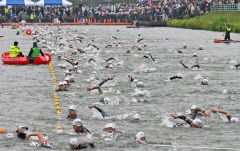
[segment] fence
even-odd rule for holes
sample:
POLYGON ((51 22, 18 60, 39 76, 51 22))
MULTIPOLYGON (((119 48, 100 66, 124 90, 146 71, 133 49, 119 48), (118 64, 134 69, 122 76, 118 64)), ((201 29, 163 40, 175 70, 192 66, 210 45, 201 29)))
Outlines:
POLYGON ((240 11, 240 4, 228 4, 216 5, 217 4, 211 6, 211 12, 220 11, 240 11))

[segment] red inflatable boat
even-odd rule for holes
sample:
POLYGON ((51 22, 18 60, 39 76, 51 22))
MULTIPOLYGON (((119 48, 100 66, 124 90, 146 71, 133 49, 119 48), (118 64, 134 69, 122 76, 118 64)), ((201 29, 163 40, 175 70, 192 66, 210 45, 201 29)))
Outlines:
MULTIPOLYGON (((9 57, 9 52, 4 52, 2 55, 2 60, 4 64, 15 65, 25 65, 29 64, 29 58, 28 60, 27 56, 21 57, 9 57)), ((48 60, 46 57, 39 55, 41 56, 39 56, 35 59, 33 64, 36 65, 44 64, 48 64, 51 60, 51 56, 50 54, 45 52, 44 55, 48 57, 48 60)))
POLYGON ((228 43, 232 42, 235 43, 240 42, 240 41, 234 40, 229 40, 231 41, 227 40, 224 40, 214 39, 214 43, 228 43))

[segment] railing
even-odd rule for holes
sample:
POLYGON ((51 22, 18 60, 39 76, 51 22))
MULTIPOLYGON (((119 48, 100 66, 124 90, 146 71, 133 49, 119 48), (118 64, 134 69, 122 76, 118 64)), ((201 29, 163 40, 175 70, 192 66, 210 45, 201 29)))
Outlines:
POLYGON ((228 4, 216 5, 217 4, 211 6, 211 10, 212 12, 219 11, 240 11, 240 4, 228 4))

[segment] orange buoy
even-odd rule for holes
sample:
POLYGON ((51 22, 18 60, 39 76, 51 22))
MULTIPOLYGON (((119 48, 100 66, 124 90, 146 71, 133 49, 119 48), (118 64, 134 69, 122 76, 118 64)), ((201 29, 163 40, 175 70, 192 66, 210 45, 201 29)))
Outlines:
POLYGON ((26 33, 27 35, 31 35, 32 31, 29 29, 25 31, 27 32, 26 33))
POLYGON ((7 132, 6 131, 6 129, 0 128, 0 134, 3 133, 7 132))

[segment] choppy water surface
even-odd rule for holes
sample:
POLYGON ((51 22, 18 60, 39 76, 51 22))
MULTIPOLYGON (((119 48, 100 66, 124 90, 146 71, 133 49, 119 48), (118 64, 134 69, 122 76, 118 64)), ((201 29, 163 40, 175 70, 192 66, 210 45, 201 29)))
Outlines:
MULTIPOLYGON (((96 137, 91 138, 96 146, 95 150, 183 150, 204 150, 200 149, 182 148, 177 146, 228 147, 239 148, 239 124, 224 122, 226 117, 212 114, 211 118, 200 118, 204 124, 203 129, 185 128, 174 128, 170 127, 177 121, 170 118, 171 113, 184 113, 194 104, 207 111, 213 108, 225 109, 235 116, 239 117, 239 70, 232 69, 232 62, 240 60, 239 51, 240 45, 236 43, 228 44, 213 44, 214 37, 222 40, 221 33, 215 32, 169 28, 149 28, 129 29, 124 26, 78 26, 73 27, 60 27, 60 34, 55 27, 25 27, 45 33, 52 31, 52 35, 45 36, 48 46, 52 44, 50 49, 63 55, 71 52, 76 48, 83 47, 86 51, 85 55, 78 53, 70 58, 80 61, 79 69, 82 73, 74 74, 76 82, 65 92, 56 92, 60 98, 62 111, 61 118, 61 125, 67 133, 72 131, 72 121, 66 119, 69 105, 76 104, 78 117, 82 119, 86 127, 94 133, 102 134, 104 125, 110 122, 116 123, 118 131, 125 132, 120 139, 106 142, 96 137), (88 106, 99 101, 104 96, 116 101, 112 104, 99 106, 113 118, 107 119, 94 118, 88 106), (112 75, 116 76, 114 80, 106 83, 103 87, 104 95, 99 95, 97 91, 87 92, 86 87, 93 86, 93 82, 88 79, 92 77, 103 79, 112 75), (135 134, 140 131, 145 132, 149 145, 139 145, 135 143, 135 134), (67 43, 73 45, 74 49, 68 48, 68 46, 59 48, 54 44, 65 43, 77 36, 84 37, 82 44, 71 41, 67 43), (202 70, 186 70, 177 62, 181 60, 189 66, 198 61, 202 70), (127 75, 132 75, 135 79, 144 83, 144 88, 136 88, 136 82, 129 83, 127 75), (200 86, 201 79, 193 80, 198 75, 209 78, 209 86, 200 86), (113 69, 106 69, 107 62, 103 60, 111 57, 118 58, 113 63, 113 69), (123 119, 123 114, 140 114, 140 120, 123 119), (141 46, 142 52, 134 48, 129 55, 125 51, 135 44, 141 46), (168 78, 179 73, 183 75, 183 79, 168 81, 168 78), (152 54, 156 61, 149 59, 142 59, 141 55, 152 54), (92 42, 100 48, 100 50, 86 46, 92 42), (138 32, 145 39, 137 44, 138 32), (90 64, 86 61, 93 57, 97 62, 90 64), (230 90, 233 94, 223 94, 224 89, 230 90), (58 35, 64 38, 58 42, 54 37, 58 35), (121 47, 115 47, 115 42, 121 42, 121 47), (173 145, 176 147, 163 147, 158 145, 173 145), (192 58, 192 53, 197 53, 198 58, 192 58), (139 91, 145 91, 143 96, 138 96, 139 91), (109 44, 113 44, 113 48, 104 48, 109 44), (204 50, 197 50, 201 44, 204 50), (187 49, 183 49, 183 45, 187 45, 187 49), (180 49, 184 53, 177 53, 180 49), (116 36, 117 40, 110 38, 116 36), (134 103, 134 98, 139 101, 134 103), (145 42, 147 47, 143 48, 145 42)), ((70 150, 68 140, 73 136, 85 141, 90 141, 85 138, 75 135, 66 134, 58 135, 55 130, 57 118, 53 96, 56 90, 52 86, 52 76, 47 65, 35 66, 31 65, 23 66, 11 66, 1 64, 0 69, 1 84, 0 111, 0 128, 6 128, 8 133, 14 133, 18 125, 24 125, 32 129, 37 129, 48 136, 48 142, 57 150, 70 150)), ((15 40, 19 40, 19 46, 26 55, 34 42, 23 34, 16 36, 16 30, 5 27, 0 32, 4 37, 0 39, 1 53, 8 51, 10 46, 15 40)), ((5 138, 6 133, 0 135, 0 150, 34 150, 29 144, 33 141, 21 141, 16 138, 12 139, 5 138)), ((55 54, 52 62, 58 82, 64 80, 64 73, 66 69, 57 68, 57 64, 66 64, 71 67, 66 61, 58 61, 55 54)), ((232 39, 240 40, 239 35, 232 33, 232 39)), ((36 150, 45 150, 40 147, 36 150)))

